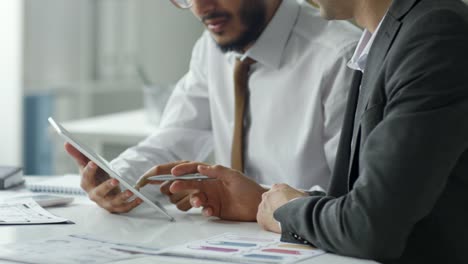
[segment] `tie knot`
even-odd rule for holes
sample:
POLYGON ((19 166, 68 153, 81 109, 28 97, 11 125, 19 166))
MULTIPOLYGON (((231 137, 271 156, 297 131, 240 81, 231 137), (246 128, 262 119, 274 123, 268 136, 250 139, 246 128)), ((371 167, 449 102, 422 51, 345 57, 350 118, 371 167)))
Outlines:
POLYGON ((247 57, 243 60, 237 59, 236 58, 235 69, 236 76, 246 74, 248 73, 252 64, 256 63, 257 62, 249 57, 247 57))
POLYGON ((249 57, 246 57, 246 58, 242 60, 239 58, 236 59, 236 66, 238 67, 242 66, 243 67, 249 67, 253 64, 257 62, 253 59, 249 57))
POLYGON ((253 59, 249 57, 246 57, 243 61, 242 59, 242 64, 249 66, 257 62, 253 59))

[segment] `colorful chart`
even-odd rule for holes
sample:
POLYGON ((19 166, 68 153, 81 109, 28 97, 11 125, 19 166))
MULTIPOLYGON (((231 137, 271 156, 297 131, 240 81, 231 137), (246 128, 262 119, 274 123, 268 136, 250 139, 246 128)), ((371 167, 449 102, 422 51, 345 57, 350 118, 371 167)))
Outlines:
POLYGON ((204 240, 191 242, 181 246, 174 247, 164 251, 162 255, 198 259, 202 259, 220 261, 234 263, 270 263, 274 264, 279 263, 294 263, 309 258, 323 254, 324 252, 313 247, 304 245, 285 243, 281 242, 277 239, 240 235, 230 233, 226 233, 204 240))

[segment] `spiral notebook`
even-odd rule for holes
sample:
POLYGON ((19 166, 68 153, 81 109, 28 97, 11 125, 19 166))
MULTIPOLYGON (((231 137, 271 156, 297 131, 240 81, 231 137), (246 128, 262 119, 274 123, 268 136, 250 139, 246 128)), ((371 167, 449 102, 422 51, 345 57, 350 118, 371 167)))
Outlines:
POLYGON ((79 175, 66 175, 62 176, 35 183, 25 183, 28 189, 34 192, 42 192, 62 194, 82 195, 86 195, 86 192, 80 187, 80 183, 81 179, 79 175))

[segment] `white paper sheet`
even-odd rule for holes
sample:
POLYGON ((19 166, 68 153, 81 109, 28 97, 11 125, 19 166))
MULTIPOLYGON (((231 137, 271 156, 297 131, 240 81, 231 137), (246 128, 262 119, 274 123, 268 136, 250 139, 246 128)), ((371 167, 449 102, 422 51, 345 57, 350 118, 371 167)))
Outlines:
POLYGON ((39 264, 83 264, 81 263, 94 264, 107 263, 155 255, 159 250, 155 248, 151 248, 113 242, 101 239, 97 239, 87 235, 67 235, 67 236, 51 238, 30 242, 10 244, 4 246, 0 250, 0 259, 39 264))
POLYGON ((50 213, 44 209, 33 200, 32 198, 16 201, 9 201, 0 203, 0 225, 17 225, 40 224, 65 223, 69 221, 64 218, 58 217, 50 213))
POLYGON ((165 256, 180 257, 201 260, 209 260, 220 261, 224 263, 250 263, 254 264, 267 263, 271 264, 288 263, 294 263, 326 253, 323 251, 307 245, 293 244, 280 242, 279 239, 240 235, 232 233, 226 233, 204 240, 196 241, 164 250, 160 255, 165 256))

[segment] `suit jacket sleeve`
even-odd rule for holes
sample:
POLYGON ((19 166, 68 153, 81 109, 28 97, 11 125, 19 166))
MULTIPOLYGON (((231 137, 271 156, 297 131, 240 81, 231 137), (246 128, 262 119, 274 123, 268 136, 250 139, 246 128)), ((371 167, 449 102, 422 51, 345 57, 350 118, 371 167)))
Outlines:
MULTIPOLYGON (((383 106, 383 118, 371 132, 363 143, 359 157, 359 177, 351 191, 342 197, 316 196, 297 199, 279 208, 273 216, 282 224, 282 241, 297 242, 299 237, 324 250, 345 255, 382 260, 398 258, 403 252, 407 239, 415 224, 429 214, 443 190, 451 173, 457 165, 457 160, 466 150, 468 143, 468 76, 461 73, 466 71, 466 61, 468 57, 468 28, 465 20, 442 11, 437 11, 419 18, 404 30, 412 34, 399 35, 398 45, 392 47, 392 56, 388 58, 384 65, 386 102, 383 106)), ((364 113, 363 119, 372 108, 364 113)))

